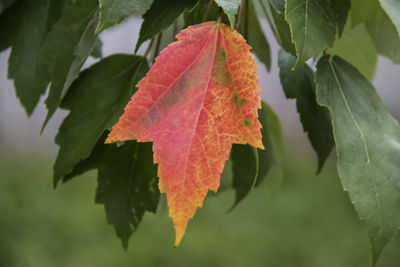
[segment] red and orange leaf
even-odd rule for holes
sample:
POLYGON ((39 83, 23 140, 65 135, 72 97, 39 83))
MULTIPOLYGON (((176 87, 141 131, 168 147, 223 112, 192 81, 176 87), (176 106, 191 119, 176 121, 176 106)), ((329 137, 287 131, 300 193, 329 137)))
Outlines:
POLYGON ((208 190, 217 191, 220 181, 220 175, 231 151, 232 143, 247 144, 263 149, 257 110, 261 108, 260 89, 255 62, 248 46, 242 36, 224 24, 213 22, 207 22, 189 27, 177 35, 178 40, 163 50, 146 76, 137 85, 138 89, 125 109, 125 112, 113 128, 106 141, 107 143, 134 139, 140 142, 153 142, 154 162, 158 163, 159 189, 166 194, 170 213, 175 229, 175 246, 179 245, 189 220, 193 217, 197 207, 201 207, 208 190))

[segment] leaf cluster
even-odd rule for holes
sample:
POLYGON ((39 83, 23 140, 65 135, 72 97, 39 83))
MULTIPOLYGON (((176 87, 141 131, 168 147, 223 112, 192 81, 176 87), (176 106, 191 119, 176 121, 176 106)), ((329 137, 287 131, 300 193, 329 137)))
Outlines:
MULTIPOLYGON (((135 85, 147 72, 161 50, 174 40, 178 31, 188 26, 211 20, 219 20, 238 30, 252 47, 255 55, 268 71, 271 65, 270 47, 260 22, 266 18, 277 42, 281 47, 278 57, 282 87, 287 99, 295 99, 301 122, 318 157, 317 173, 322 170, 324 163, 335 146, 336 150, 339 177, 361 219, 365 221, 372 249, 372 265, 376 263, 385 244, 391 240, 400 226, 400 164, 400 127, 384 107, 372 83, 379 55, 389 58, 395 64, 400 64, 400 2, 390 0, 143 0, 0 0, 0 51, 11 47, 7 76, 14 81, 16 93, 27 114, 31 115, 40 98, 49 87, 46 103, 48 112, 43 129, 58 108, 69 110, 69 114, 61 125, 55 141, 61 147, 54 165, 54 184, 67 181, 90 169, 98 169, 98 185, 95 202, 104 204, 108 222, 112 224, 125 247, 132 232, 136 230, 145 211, 155 212, 159 197, 157 186, 157 166, 153 165, 151 145, 132 141, 108 145, 104 144, 105 136, 121 115, 125 106, 136 90, 135 85), (99 33, 122 22, 130 16, 142 17, 142 24, 134 54, 116 54, 102 59, 99 33), (98 62, 83 71, 82 66, 89 56, 101 58, 98 62), (135 54, 145 43, 147 48, 143 55, 135 54)), ((236 193, 235 206, 271 172, 275 179, 283 175, 283 143, 282 132, 278 117, 265 101, 259 113, 265 150, 258 150, 246 145, 234 145, 228 162, 222 176, 231 180, 236 193)))

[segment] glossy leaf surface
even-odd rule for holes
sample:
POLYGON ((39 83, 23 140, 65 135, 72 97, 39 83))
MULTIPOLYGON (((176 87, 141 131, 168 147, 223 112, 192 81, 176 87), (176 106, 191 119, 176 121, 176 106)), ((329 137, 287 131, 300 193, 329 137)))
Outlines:
POLYGON ((254 59, 250 52, 250 48, 239 34, 224 24, 213 22, 207 22, 189 27, 177 35, 178 40, 164 49, 145 78, 138 83, 139 89, 125 109, 125 112, 108 137, 107 142, 134 140, 141 142, 153 142, 154 162, 158 164, 159 187, 161 192, 167 193, 169 212, 173 220, 176 233, 175 246, 179 245, 189 220, 193 217, 197 207, 201 207, 208 190, 216 191, 219 186, 219 180, 233 143, 248 144, 263 149, 257 111, 261 106, 259 93, 260 88, 254 59))

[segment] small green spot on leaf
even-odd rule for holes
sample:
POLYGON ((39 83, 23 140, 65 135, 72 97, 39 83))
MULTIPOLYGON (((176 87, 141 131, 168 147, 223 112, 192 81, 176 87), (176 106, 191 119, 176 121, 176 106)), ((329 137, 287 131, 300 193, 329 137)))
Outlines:
POLYGON ((247 101, 247 99, 245 98, 240 98, 237 93, 234 93, 232 97, 232 100, 236 105, 239 110, 247 101))
POLYGON ((243 122, 244 126, 248 127, 251 126, 252 122, 250 120, 244 119, 243 122))
POLYGON ((220 49, 218 54, 219 60, 220 61, 226 61, 226 53, 224 49, 220 49))

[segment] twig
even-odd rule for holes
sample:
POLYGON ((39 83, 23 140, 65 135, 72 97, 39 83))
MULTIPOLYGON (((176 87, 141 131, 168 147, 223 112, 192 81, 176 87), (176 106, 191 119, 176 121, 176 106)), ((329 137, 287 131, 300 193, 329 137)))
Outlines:
POLYGON ((159 52, 161 41, 162 37, 162 33, 161 31, 158 35, 157 40, 155 51, 154 50, 153 63, 154 63, 157 56, 159 52))

